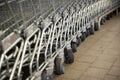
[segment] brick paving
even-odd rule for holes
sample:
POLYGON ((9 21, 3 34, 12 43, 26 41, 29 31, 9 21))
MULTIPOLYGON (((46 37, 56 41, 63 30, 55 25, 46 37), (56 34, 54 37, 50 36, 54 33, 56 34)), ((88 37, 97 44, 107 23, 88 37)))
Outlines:
POLYGON ((55 80, 120 80, 120 13, 118 16, 114 16, 111 20, 107 21, 103 26, 102 24, 100 31, 97 31, 95 35, 92 35, 87 38, 78 48, 76 53, 74 54, 75 58, 75 62, 74 63, 69 65, 67 64, 65 64, 65 74, 59 76, 55 76, 55 80))

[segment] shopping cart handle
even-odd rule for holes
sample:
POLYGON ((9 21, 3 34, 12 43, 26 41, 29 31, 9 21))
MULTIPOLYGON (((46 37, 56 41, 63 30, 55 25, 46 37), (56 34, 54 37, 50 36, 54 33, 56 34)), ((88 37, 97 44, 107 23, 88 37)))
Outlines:
POLYGON ((25 35, 24 29, 25 31, 24 27, 23 29, 14 29, 14 32, 18 34, 19 34, 24 40, 26 36, 25 35))

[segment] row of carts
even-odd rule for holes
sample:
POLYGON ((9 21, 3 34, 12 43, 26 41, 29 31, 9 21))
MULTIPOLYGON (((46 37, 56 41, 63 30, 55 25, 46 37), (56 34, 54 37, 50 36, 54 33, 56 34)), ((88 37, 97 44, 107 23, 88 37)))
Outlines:
POLYGON ((0 3, 0 80, 53 80, 54 78, 54 74, 55 74, 59 75, 64 74, 65 70, 64 68, 64 64, 70 64, 74 62, 74 54, 77 50, 77 46, 79 46, 81 42, 85 40, 90 34, 95 34, 95 31, 97 31, 100 29, 100 25, 105 23, 105 21, 115 14, 118 14, 120 9, 120 0, 1 0, 0 3))

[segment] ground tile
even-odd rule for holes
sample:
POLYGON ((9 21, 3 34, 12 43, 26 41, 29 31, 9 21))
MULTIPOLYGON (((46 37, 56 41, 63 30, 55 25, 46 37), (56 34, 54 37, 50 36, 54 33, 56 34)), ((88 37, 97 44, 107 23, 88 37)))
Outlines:
POLYGON ((95 61, 92 65, 92 67, 94 67, 106 69, 110 69, 110 67, 111 67, 113 63, 108 62, 104 61, 102 61, 98 60, 100 61, 95 61))
POLYGON ((85 75, 96 77, 100 78, 104 78, 108 71, 108 70, 96 68, 91 67, 91 68, 88 69, 85 73, 85 75))
POLYGON ((108 74, 115 76, 120 76, 120 67, 115 67, 113 66, 110 70, 108 74))

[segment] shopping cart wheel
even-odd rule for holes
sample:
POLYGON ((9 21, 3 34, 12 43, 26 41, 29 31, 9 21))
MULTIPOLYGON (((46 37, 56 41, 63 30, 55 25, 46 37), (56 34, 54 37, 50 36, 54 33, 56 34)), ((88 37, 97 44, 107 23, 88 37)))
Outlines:
POLYGON ((84 41, 86 38, 86 34, 87 33, 83 32, 81 37, 81 41, 84 41))
POLYGON ((81 37, 77 37, 77 43, 76 41, 77 45, 78 47, 81 43, 81 37))
POLYGON ((100 28, 99 23, 96 22, 95 25, 95 31, 98 31, 100 28))
POLYGON ((44 80, 54 80, 54 75, 53 74, 49 75, 48 76, 45 70, 42 72, 41 79, 44 80))
POLYGON ((103 17, 100 22, 101 25, 104 25, 105 22, 103 17))
POLYGON ((56 59, 55 60, 55 74, 59 75, 64 74, 65 70, 64 66, 64 62, 62 62, 60 58, 56 59))
POLYGON ((77 44, 75 42, 71 42, 71 47, 73 52, 76 52, 77 50, 77 44))
POLYGON ((91 26, 90 29, 90 34, 95 34, 95 30, 93 26, 91 26))
POLYGON ((86 36, 87 38, 90 34, 90 30, 88 28, 86 32, 86 36))
POLYGON ((109 20, 110 20, 110 15, 107 15, 106 19, 109 20))
POLYGON ((64 50, 65 56, 65 62, 66 64, 70 64, 74 62, 74 56, 72 50, 70 49, 65 48, 64 50))
POLYGON ((109 14, 111 19, 113 16, 113 12, 109 14))
POLYGON ((104 23, 106 22, 106 15, 103 19, 104 23))

